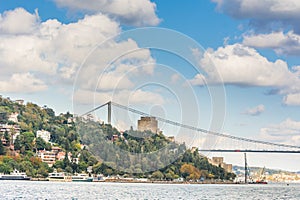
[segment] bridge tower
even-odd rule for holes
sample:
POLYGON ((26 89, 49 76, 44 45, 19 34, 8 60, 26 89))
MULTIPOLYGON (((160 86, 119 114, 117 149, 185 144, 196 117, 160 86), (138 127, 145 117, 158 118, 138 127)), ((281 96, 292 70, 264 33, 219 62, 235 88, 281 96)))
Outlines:
POLYGON ((245 184, 247 184, 248 172, 248 167, 246 153, 244 153, 245 165, 245 184))
POLYGON ((108 108, 108 124, 111 124, 111 106, 112 102, 110 100, 107 104, 108 108))

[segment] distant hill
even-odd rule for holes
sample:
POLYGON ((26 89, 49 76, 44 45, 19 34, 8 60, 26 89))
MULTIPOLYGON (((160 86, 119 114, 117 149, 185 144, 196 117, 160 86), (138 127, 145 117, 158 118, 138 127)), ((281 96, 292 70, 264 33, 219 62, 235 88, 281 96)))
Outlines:
MULTIPOLYGON (((282 170, 274 169, 270 169, 266 168, 265 171, 266 173, 270 175, 282 173, 282 172, 287 173, 292 173, 294 172, 290 172, 282 170)), ((233 166, 233 172, 237 175, 244 174, 244 169, 245 171, 244 165, 243 167, 241 166, 233 166)), ((263 168, 259 167, 249 167, 250 169, 250 173, 255 173, 261 170, 263 168)), ((300 172, 298 172, 299 173, 300 175, 300 172)))

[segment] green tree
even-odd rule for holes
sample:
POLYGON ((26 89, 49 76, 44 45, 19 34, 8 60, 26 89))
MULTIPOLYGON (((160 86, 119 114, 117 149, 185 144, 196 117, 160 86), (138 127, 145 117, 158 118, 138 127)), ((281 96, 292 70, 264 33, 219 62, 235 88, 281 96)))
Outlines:
POLYGON ((154 173, 153 171, 151 178, 152 178, 156 180, 162 180, 164 177, 163 173, 160 171, 155 171, 154 173))
POLYGON ((46 142, 40 137, 39 136, 36 140, 36 146, 37 150, 41 150, 46 149, 46 142))
POLYGON ((106 168, 103 173, 105 176, 109 176, 113 174, 113 170, 109 168, 106 168))
MULTIPOLYGON (((34 169, 33 168, 33 166, 31 162, 29 161, 23 160, 19 165, 19 170, 23 172, 24 172, 29 169, 34 169)), ((29 170, 31 171, 33 170, 29 170)))
POLYGON ((0 112, 0 123, 4 124, 7 123, 8 119, 8 117, 7 112, 3 112, 4 110, 5 109, 1 109, 0 112))
POLYGON ((43 177, 44 178, 48 176, 49 171, 47 170, 48 169, 43 166, 41 166, 37 171, 37 175, 43 177))
POLYGON ((58 160, 54 163, 53 167, 57 169, 59 168, 63 169, 64 167, 64 162, 60 160, 58 160))
POLYGON ((79 162, 78 166, 78 170, 81 172, 86 171, 86 170, 88 166, 89 165, 85 162, 79 162))
POLYGON ((8 166, 10 165, 6 163, 0 163, 0 173, 8 174, 13 171, 12 167, 8 166))
POLYGON ((17 136, 16 141, 15 139, 15 143, 14 145, 16 150, 21 150, 21 154, 22 152, 23 154, 27 151, 32 151, 33 149, 33 144, 34 138, 35 138, 33 133, 31 132, 24 132, 17 136))
POLYGON ((169 172, 165 174, 166 179, 168 180, 172 180, 176 178, 176 176, 174 172, 170 170, 171 171, 167 171, 169 172))
POLYGON ((5 153, 5 149, 1 141, 0 142, 0 155, 4 155, 5 153))
POLYGON ((8 132, 9 131, 5 131, 4 136, 5 141, 6 139, 6 145, 8 146, 10 143, 10 136, 8 132))
POLYGON ((73 173, 73 170, 71 166, 69 164, 65 169, 66 172, 69 173, 73 173))
POLYGON ((68 152, 66 150, 65 156, 63 160, 64 168, 62 169, 67 169, 65 168, 69 166, 70 167, 71 167, 71 163, 68 156, 68 152))
POLYGON ((93 167, 93 172, 96 174, 101 174, 102 172, 102 163, 98 162, 100 163, 95 164, 93 167))

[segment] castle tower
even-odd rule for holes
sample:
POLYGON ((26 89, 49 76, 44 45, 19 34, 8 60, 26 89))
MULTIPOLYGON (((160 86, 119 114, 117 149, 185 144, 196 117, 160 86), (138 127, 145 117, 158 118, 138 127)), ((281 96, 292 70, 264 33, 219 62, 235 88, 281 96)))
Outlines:
POLYGON ((147 130, 152 132, 154 133, 158 133, 158 122, 155 117, 141 117, 140 121, 139 119, 138 122, 138 131, 144 132, 142 131, 147 131, 147 130))

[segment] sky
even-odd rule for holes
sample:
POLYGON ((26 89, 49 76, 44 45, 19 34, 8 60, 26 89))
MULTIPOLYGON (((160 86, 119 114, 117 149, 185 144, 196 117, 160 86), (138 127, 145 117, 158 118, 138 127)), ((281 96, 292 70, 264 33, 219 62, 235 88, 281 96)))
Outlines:
MULTIPOLYGON (((0 92, 3 96, 32 102, 53 108, 57 113, 70 111, 78 114, 110 100, 176 121, 236 136, 278 143, 300 146, 300 2, 296 0, 195 0, 183 1, 175 0, 171 3, 164 0, 136 0, 121 1, 87 0, 83 2, 78 0, 0 0, 0 92)), ((300 157, 296 155, 274 155, 250 154, 249 165, 262 166, 300 171, 300 157)), ((242 155, 224 154, 225 162, 243 164, 242 155)), ((126 128, 125 117, 121 120, 116 120, 116 125, 121 129, 126 128)), ((168 135, 172 135, 171 129, 161 124, 161 128, 168 135)), ((201 138, 191 140, 191 146, 201 142, 201 138)))

